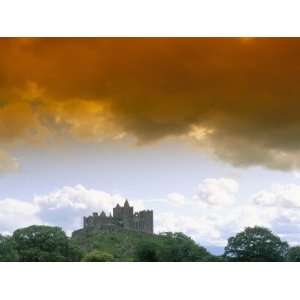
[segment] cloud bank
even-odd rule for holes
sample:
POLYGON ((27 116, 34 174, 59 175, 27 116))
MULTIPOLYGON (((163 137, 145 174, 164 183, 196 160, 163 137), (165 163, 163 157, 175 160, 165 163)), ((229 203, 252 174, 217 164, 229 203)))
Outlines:
POLYGON ((88 189, 81 185, 76 185, 78 186, 70 187, 66 186, 61 189, 46 195, 38 196, 34 196, 33 202, 39 209, 39 215, 43 221, 49 224, 55 224, 64 228, 69 232, 82 226, 82 218, 95 212, 100 212, 103 210, 107 213, 111 212, 113 207, 118 203, 124 202, 124 198, 119 195, 113 195, 104 192, 91 189, 88 189))
POLYGON ((42 224, 43 222, 39 216, 39 207, 30 202, 26 202, 14 199, 5 199, 0 201, 0 233, 12 233, 15 229, 28 226, 35 224, 42 224))
POLYGON ((44 141, 71 138, 80 141, 96 142, 129 134, 137 139, 138 143, 144 145, 171 136, 185 136, 216 157, 237 166, 261 165, 273 169, 289 170, 300 168, 299 134, 300 130, 300 88, 298 81, 300 38, 261 38, 253 39, 225 38, 39 38, 28 39, 0 38, 0 141, 11 144, 22 142, 35 144, 44 141))
MULTIPOLYGON (((175 193, 171 193, 159 201, 155 200, 130 200, 131 204, 138 210, 146 208, 154 209, 155 233, 169 231, 180 231, 192 237, 199 243, 206 246, 225 246, 228 238, 243 230, 245 227, 258 225, 267 227, 286 240, 292 245, 300 243, 300 208, 298 199, 300 185, 281 185, 257 192, 244 201, 228 202, 228 192, 234 192, 234 197, 238 198, 237 182, 230 178, 212 178, 201 181, 200 186, 208 187, 212 196, 215 192, 223 201, 209 201, 205 203, 209 197, 202 197, 204 203, 194 205, 201 200, 175 193)), ((125 197, 87 188, 81 185, 65 187, 45 195, 35 196, 32 200, 27 202, 15 199, 6 199, 0 200, 0 233, 12 233, 15 229, 35 224, 45 224, 62 227, 69 235, 72 231, 82 227, 82 217, 95 211, 99 212, 104 209, 108 214, 117 203, 123 203, 125 197)))
POLYGON ((238 191, 239 185, 235 180, 228 178, 219 178, 217 179, 213 178, 209 178, 205 180, 198 186, 196 196, 195 194, 194 199, 202 204, 205 204, 211 206, 224 206, 233 204, 235 201, 235 195, 238 191))
MULTIPOLYGON (((60 226, 69 234, 73 231, 82 227, 83 216, 87 216, 95 212, 99 212, 104 211, 108 214, 112 212, 113 207, 115 207, 117 203, 122 204, 126 199, 118 194, 112 194, 92 189, 89 189, 81 185, 74 186, 66 186, 49 194, 34 196, 31 201, 23 201, 15 199, 8 199, 0 200, 0 232, 11 232, 20 227, 28 226, 34 224, 45 224, 53 226, 60 226)), ((140 200, 134 200, 130 202, 138 210, 144 209, 144 203, 140 200)))

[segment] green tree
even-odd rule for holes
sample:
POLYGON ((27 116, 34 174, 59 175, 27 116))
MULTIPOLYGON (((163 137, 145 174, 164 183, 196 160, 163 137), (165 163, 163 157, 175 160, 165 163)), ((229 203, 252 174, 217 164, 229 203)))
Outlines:
POLYGON ((20 261, 52 262, 53 261, 80 261, 81 257, 80 251, 74 246, 72 244, 69 239, 61 228, 57 227, 43 226, 38 226, 34 225, 29 227, 16 230, 13 235, 13 238, 16 244, 16 248, 18 252, 20 261))
POLYGON ((149 241, 143 241, 137 245, 135 253, 135 261, 142 262, 159 262, 158 249, 159 246, 153 242, 149 241))
POLYGON ((162 261, 183 262, 204 261, 208 261, 213 257, 209 253, 204 247, 200 246, 194 241, 189 237, 184 234, 179 232, 175 233, 168 232, 161 234, 165 237, 163 245, 160 249, 159 254, 159 260, 162 261))
POLYGON ((0 260, 1 262, 5 262, 18 261, 18 253, 16 249, 16 245, 14 241, 11 237, 7 236, 4 236, 0 235, 0 260))
POLYGON ((300 246, 295 246, 293 247, 292 247, 288 250, 287 261, 292 262, 300 262, 300 246))
POLYGON ((243 231, 239 233, 235 236, 228 239, 228 243, 225 249, 224 256, 226 260, 231 261, 265 262, 270 261, 270 262, 285 261, 289 246, 287 242, 282 241, 279 237, 275 235, 268 229, 261 227, 256 226, 252 228, 248 227, 243 231))
POLYGON ((112 254, 103 251, 97 250, 93 250, 85 255, 82 260, 84 262, 110 262, 114 261, 114 258, 112 254))
POLYGON ((220 257, 214 256, 208 253, 206 249, 200 246, 190 238, 181 233, 165 233, 157 235, 148 234, 132 231, 89 231, 79 230, 72 235, 72 241, 86 254, 94 250, 100 250, 112 254, 115 261, 199 261, 221 261, 220 257))

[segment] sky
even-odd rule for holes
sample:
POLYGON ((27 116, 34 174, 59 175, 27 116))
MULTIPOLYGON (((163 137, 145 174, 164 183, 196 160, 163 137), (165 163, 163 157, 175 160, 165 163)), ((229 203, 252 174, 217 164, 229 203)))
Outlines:
POLYGON ((223 247, 229 237, 249 226, 259 225, 267 227, 292 245, 300 243, 300 87, 298 75, 300 70, 300 39, 296 38, 0 38, 0 233, 9 234, 17 228, 35 224, 61 225, 68 234, 82 226, 82 217, 96 211, 110 212, 113 206, 127 198, 138 209, 154 209, 154 232, 181 231, 191 236, 200 244, 209 247, 223 247))

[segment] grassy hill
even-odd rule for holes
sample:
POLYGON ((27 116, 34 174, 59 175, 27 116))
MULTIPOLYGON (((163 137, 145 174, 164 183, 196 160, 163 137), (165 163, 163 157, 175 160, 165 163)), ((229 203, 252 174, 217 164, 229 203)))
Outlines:
POLYGON ((72 242, 79 247, 84 254, 86 254, 94 250, 99 250, 113 255, 115 261, 145 261, 149 260, 166 261, 210 261, 214 260, 214 256, 209 253, 206 249, 198 245, 190 238, 180 233, 167 233, 158 235, 154 235, 143 233, 123 230, 105 231, 89 231, 82 229, 81 230, 75 231, 72 236, 72 242))

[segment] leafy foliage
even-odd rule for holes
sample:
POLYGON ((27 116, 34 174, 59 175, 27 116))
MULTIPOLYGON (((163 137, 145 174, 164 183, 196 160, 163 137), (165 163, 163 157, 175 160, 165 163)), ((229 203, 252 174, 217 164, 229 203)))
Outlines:
POLYGON ((135 260, 141 262, 157 262, 159 261, 158 246, 159 245, 157 245, 151 241, 143 241, 143 242, 137 245, 135 255, 135 260))
POLYGON ((82 261, 87 262, 110 262, 114 261, 114 256, 109 253, 97 250, 94 250, 88 253, 83 257, 82 261))
POLYGON ((163 242, 159 250, 159 261, 181 262, 204 261, 209 261, 212 256, 205 248, 198 245, 189 237, 182 233, 174 233, 168 232, 160 235, 164 237, 163 242))
POLYGON ((183 233, 177 232, 168 232, 157 235, 121 230, 108 231, 86 230, 82 229, 74 232, 71 239, 67 237, 63 230, 59 227, 41 226, 34 225, 29 227, 16 230, 12 237, 0 235, 0 261, 80 261, 91 262, 124 261, 165 262, 225 261, 300 261, 300 246, 289 248, 288 244, 275 235, 268 229, 260 227, 248 228, 229 239, 223 256, 213 256, 209 252, 183 233))
POLYGON ((14 241, 11 237, 7 236, 4 236, 0 235, 0 261, 3 262, 18 261, 18 253, 16 249, 16 245, 14 241))
POLYGON ((214 260, 214 257, 210 254, 202 247, 196 244, 192 239, 181 233, 166 233, 158 235, 152 235, 138 232, 128 231, 89 231, 79 230, 72 235, 72 240, 84 253, 88 253, 94 250, 98 250, 111 253, 116 261, 207 261, 214 260))
POLYGON ((247 227, 244 231, 237 234, 236 236, 229 238, 228 243, 225 249, 224 257, 229 261, 236 261, 263 262, 270 261, 274 262, 279 261, 284 261, 288 252, 288 246, 287 242, 281 241, 279 237, 274 235, 270 230, 262 227, 255 226, 254 228, 247 227))
POLYGON ((116 261, 133 261, 135 250, 135 246, 140 242, 147 239, 148 235, 134 232, 130 231, 89 231, 79 230, 74 232, 72 236, 72 242, 79 247, 84 254, 86 254, 94 250, 99 250, 104 252, 111 253, 116 261))
POLYGON ((13 238, 16 244, 16 248, 18 252, 20 261, 52 262, 55 261, 79 261, 81 257, 79 250, 74 246, 72 244, 62 229, 58 227, 42 226, 38 226, 34 225, 29 227, 16 230, 13 235, 13 238))
POLYGON ((300 246, 295 246, 293 247, 292 247, 288 250, 287 261, 292 262, 300 262, 300 246))

